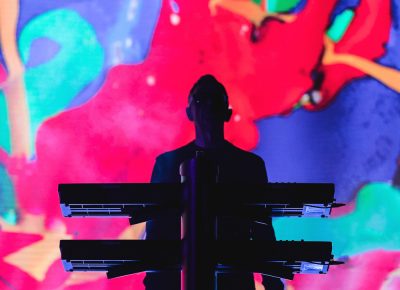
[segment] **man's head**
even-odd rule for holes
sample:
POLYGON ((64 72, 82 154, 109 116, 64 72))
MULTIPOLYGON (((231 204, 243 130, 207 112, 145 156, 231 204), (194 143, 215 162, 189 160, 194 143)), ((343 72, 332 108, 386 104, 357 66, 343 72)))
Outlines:
POLYGON ((224 87, 221 83, 216 80, 214 76, 210 75, 204 75, 195 83, 190 91, 188 99, 188 105, 186 112, 189 119, 199 125, 206 128, 210 128, 219 124, 229 121, 233 111, 229 107, 228 96, 224 87))

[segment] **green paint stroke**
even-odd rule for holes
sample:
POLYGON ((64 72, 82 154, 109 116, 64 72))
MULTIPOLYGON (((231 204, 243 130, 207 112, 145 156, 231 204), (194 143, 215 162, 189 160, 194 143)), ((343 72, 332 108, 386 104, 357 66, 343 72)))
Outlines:
POLYGON ((306 241, 332 241, 333 245, 333 254, 337 257, 342 256, 353 255, 377 249, 382 249, 396 251, 400 251, 400 190, 393 187, 389 184, 385 183, 372 183, 363 187, 358 194, 354 211, 347 215, 336 218, 276 218, 273 222, 276 234, 278 240, 299 240, 303 239, 306 241))
POLYGON ((274 13, 284 13, 296 7, 301 0, 268 0, 267 4, 268 10, 269 12, 274 13))
MULTIPOLYGON (((296 7, 301 0, 268 0, 267 2, 268 12, 273 13, 284 13, 296 7)), ((253 0, 254 4, 261 5, 262 0, 253 0)))
MULTIPOLYGON (((63 111, 74 97, 100 73, 104 63, 104 51, 97 39, 95 31, 90 24, 74 11, 67 9, 59 9, 42 14, 33 19, 23 28, 19 40, 19 47, 24 64, 28 61, 32 54, 36 55, 41 52, 31 52, 32 43, 38 38, 48 38, 60 45, 60 49, 56 55, 46 63, 28 69, 25 74, 25 84, 31 123, 31 145, 33 150, 37 131, 40 125, 47 119, 63 111)), ((0 146, 9 152, 10 148, 9 134, 0 134, 0 146)), ((2 115, 0 121, 1 126, 8 123, 6 116, 2 115)), ((7 111, 4 107, 5 102, 0 101, 0 112, 7 111)))
POLYGON ((336 16, 332 24, 329 28, 327 32, 327 35, 335 42, 336 42, 340 41, 350 24, 354 17, 354 11, 350 9, 348 9, 343 11, 343 12, 336 16))

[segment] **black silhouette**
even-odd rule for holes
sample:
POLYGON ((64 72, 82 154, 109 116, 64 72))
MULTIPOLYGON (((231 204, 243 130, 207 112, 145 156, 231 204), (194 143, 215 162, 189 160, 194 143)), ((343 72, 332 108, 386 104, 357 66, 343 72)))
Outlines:
MULTIPOLYGON (((260 183, 267 182, 267 175, 264 162, 260 157, 252 153, 241 150, 224 139, 224 122, 229 122, 232 112, 228 103, 228 95, 223 85, 210 75, 203 75, 194 85, 190 92, 186 112, 189 119, 195 124, 196 139, 181 148, 159 155, 156 160, 151 179, 151 183, 180 183, 181 177, 179 171, 181 163, 194 157, 198 151, 204 152, 215 161, 218 167, 218 182, 225 183, 260 183)), ((219 218, 218 239, 223 240, 265 240, 272 241, 276 240, 270 217, 263 224, 250 221, 245 221, 233 218, 219 218)), ((177 216, 164 217, 147 222, 146 239, 151 240, 180 240, 180 220, 177 216)), ((181 275, 179 271, 147 273, 144 283, 147 290, 180 290, 181 275)), ((255 289, 254 281, 252 273, 227 273, 218 275, 218 290, 248 290, 255 289)), ((268 289, 283 289, 283 283, 278 279, 263 275, 263 285, 268 289)))

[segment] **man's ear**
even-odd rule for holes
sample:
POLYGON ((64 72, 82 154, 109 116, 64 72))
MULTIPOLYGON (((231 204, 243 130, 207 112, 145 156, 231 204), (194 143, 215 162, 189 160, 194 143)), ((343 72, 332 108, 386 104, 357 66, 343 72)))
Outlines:
POLYGON ((190 106, 189 108, 188 106, 186 109, 186 114, 189 120, 192 121, 193 121, 193 116, 191 110, 190 106))
POLYGON ((224 121, 227 122, 229 121, 232 115, 232 109, 230 108, 229 107, 226 111, 226 112, 225 116, 224 121))

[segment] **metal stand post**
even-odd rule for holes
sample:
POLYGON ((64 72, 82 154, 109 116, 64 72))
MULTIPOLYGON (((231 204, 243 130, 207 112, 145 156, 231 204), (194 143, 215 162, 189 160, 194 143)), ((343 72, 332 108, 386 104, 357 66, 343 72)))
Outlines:
POLYGON ((181 174, 184 180, 184 212, 183 216, 184 224, 183 253, 183 290, 194 290, 215 289, 215 272, 216 264, 213 246, 216 222, 215 214, 213 212, 213 205, 210 194, 211 185, 215 183, 217 170, 215 164, 205 156, 198 155, 198 156, 181 164, 181 174))

